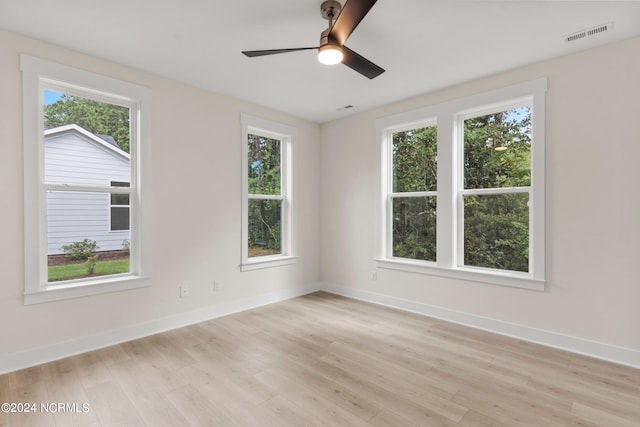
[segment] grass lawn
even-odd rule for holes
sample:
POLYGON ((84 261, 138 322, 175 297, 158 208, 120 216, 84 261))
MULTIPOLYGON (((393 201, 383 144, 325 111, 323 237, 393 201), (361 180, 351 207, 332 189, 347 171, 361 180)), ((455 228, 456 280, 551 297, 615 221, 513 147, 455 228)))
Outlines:
MULTIPOLYGON (((48 267, 48 282, 88 277, 86 263, 80 263, 76 264, 71 264, 48 267)), ((93 276, 109 275, 114 274, 126 273, 130 271, 130 263, 128 259, 120 259, 122 260, 104 261, 98 261, 96 264, 93 276)))

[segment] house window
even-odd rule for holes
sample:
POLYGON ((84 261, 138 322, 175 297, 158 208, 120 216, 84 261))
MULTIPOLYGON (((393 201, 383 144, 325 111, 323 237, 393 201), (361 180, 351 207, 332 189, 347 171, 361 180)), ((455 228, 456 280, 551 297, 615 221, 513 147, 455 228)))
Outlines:
POLYGON ((392 226, 392 246, 391 255, 395 257, 431 261, 436 261, 436 219, 437 197, 437 125, 425 125, 391 133, 392 167, 393 172, 388 203, 391 210, 392 226))
POLYGON ((148 210, 148 197, 140 197, 149 191, 149 149, 148 130, 150 90, 139 86, 28 56, 22 55, 24 111, 25 235, 25 303, 36 303, 145 286, 150 266, 148 221, 142 221, 148 210), (106 252, 120 254, 115 260, 104 257, 106 252))
MULTIPOLYGON (((112 192, 110 196, 110 231, 125 231, 130 229, 130 194, 127 192, 123 193, 117 192, 112 192)), ((111 181, 111 187, 126 188, 130 188, 130 183, 128 182, 111 181)))
POLYGON ((380 143, 380 181, 381 195, 379 208, 378 263, 380 267, 538 290, 544 289, 544 98, 546 79, 531 82, 383 118, 377 121, 377 132, 380 143))
POLYGON ((462 188, 459 192, 459 213, 464 232, 460 234, 460 258, 465 266, 480 267, 500 270, 529 272, 529 200, 531 196, 531 104, 527 103, 486 112, 467 114, 459 117, 458 122, 461 127, 463 154, 459 159, 464 178, 462 188))
POLYGON ((293 147, 297 132, 295 128, 243 114, 241 120, 243 132, 243 238, 242 271, 287 264, 295 262, 294 228, 295 216, 295 202, 293 196, 293 147))

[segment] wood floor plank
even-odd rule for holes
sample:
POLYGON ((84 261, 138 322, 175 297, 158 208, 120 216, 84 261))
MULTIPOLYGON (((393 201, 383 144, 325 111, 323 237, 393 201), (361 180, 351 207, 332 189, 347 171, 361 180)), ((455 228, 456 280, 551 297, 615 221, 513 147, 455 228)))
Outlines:
POLYGON ((88 388, 111 380, 111 371, 108 365, 101 356, 101 351, 93 351, 90 352, 74 356, 68 359, 73 363, 73 368, 84 388, 88 388))
POLYGON ((387 419, 395 417, 405 420, 407 425, 440 425, 447 422, 447 418, 441 414, 440 410, 434 411, 422 402, 391 391, 384 387, 361 377, 355 377, 350 374, 346 374, 335 381, 342 384, 353 392, 374 403, 383 409, 370 421, 372 425, 378 425, 381 419, 387 419))
POLYGON ((314 366, 303 366, 293 361, 293 363, 285 363, 280 366, 271 368, 276 372, 290 381, 298 383, 299 385, 313 389, 331 402, 364 420, 368 420, 372 418, 381 410, 380 406, 362 397, 348 388, 336 382, 330 377, 326 377, 312 367, 314 366))
POLYGON ((274 388, 274 393, 277 389, 279 395, 305 410, 308 419, 315 419, 327 425, 332 426, 341 425, 358 427, 359 426, 367 426, 368 423, 352 413, 342 408, 324 396, 320 392, 315 389, 290 378, 275 370, 269 370, 256 375, 256 378, 274 388))
POLYGON ((55 420, 52 412, 41 409, 40 405, 55 401, 55 399, 48 395, 44 381, 36 381, 29 384, 11 391, 9 397, 0 399, 4 402, 33 404, 35 406, 27 412, 12 412, 8 415, 10 427, 28 427, 55 426, 55 420))
POLYGON ((187 385, 168 394, 167 397, 180 412, 190 425, 197 426, 239 426, 231 417, 229 417, 216 405, 199 389, 195 386, 191 385, 187 385))
POLYGON ((307 427, 326 426, 327 424, 322 420, 310 417, 307 411, 279 395, 277 395, 264 402, 261 406, 271 415, 270 419, 272 422, 265 421, 264 425, 283 426, 303 426, 307 427))
POLYGON ((56 425, 77 425, 81 426, 93 424, 98 421, 96 413, 90 409, 89 400, 75 364, 72 357, 55 362, 48 365, 51 369, 51 375, 45 382, 45 388, 50 399, 47 408, 52 411, 56 425))
POLYGON ((617 413, 613 412, 609 412, 579 403, 574 403, 571 413, 581 418, 601 425, 625 427, 637 427, 640 423, 640 418, 633 419, 629 419, 626 413, 627 417, 621 416, 617 413))
POLYGON ((0 426, 154 426, 158 425, 201 426, 428 426, 503 427, 507 426, 582 427, 638 426, 640 418, 640 369, 626 367, 442 321, 321 292, 285 301, 0 376, 0 402, 88 403, 90 412, 67 414, 40 412, 28 414, 0 413, 0 426))
POLYGON ((145 423, 140 415, 132 403, 121 388, 119 384, 113 381, 110 381, 87 387, 86 392, 90 402, 90 410, 95 413, 99 421, 101 426, 112 426, 125 425, 134 427, 141 426, 145 426, 145 423))

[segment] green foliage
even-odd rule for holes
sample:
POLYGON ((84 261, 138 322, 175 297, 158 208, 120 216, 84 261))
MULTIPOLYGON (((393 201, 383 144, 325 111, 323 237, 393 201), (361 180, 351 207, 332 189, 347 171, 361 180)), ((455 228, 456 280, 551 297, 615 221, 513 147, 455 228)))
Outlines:
POLYGON ((248 135, 248 184, 249 194, 277 195, 281 195, 281 141, 256 135, 248 135))
POLYGON ((74 96, 67 94, 62 94, 60 100, 44 106, 44 121, 45 126, 55 127, 68 124, 75 124, 95 134, 107 135, 113 137, 121 149, 130 152, 130 138, 129 109, 124 107, 74 96))
POLYGON ((413 197, 411 198, 394 198, 393 203, 393 256, 421 260, 436 261, 436 197, 413 197))
POLYGON ((465 265, 526 272, 528 271, 529 232, 528 225, 528 194, 504 194, 499 195, 469 196, 465 197, 464 261, 465 265))
POLYGON ((248 246, 252 254, 277 253, 281 253, 281 212, 282 204, 280 200, 254 200, 249 200, 249 216, 248 220, 249 236, 248 246))
POLYGON ((76 260, 88 259, 94 253, 96 249, 100 249, 99 248, 96 241, 92 241, 88 239, 84 239, 83 241, 74 242, 68 245, 63 245, 61 249, 65 252, 65 257, 76 260))
POLYGON ((437 187, 437 126, 430 127, 400 132, 393 134, 393 161, 394 165, 393 184, 394 192, 436 191, 437 187))
POLYGON ((467 119, 464 122, 464 187, 468 189, 515 187, 530 186, 530 167, 531 121, 530 108, 526 107, 467 119))

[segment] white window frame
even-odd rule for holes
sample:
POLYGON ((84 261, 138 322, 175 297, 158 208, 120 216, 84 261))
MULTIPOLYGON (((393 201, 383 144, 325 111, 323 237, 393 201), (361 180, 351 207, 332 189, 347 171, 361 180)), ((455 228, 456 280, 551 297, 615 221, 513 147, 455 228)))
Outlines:
MULTIPOLYGON (((23 78, 24 195, 25 280, 24 293, 24 304, 31 304, 87 296, 148 286, 151 273, 151 226, 150 118, 151 92, 149 88, 23 54, 20 59, 23 78), (46 88, 123 106, 130 108, 131 134, 130 154, 131 158, 131 186, 126 190, 130 195, 130 273, 48 283, 47 250, 47 213, 46 190, 52 188, 44 183, 44 126, 43 93, 46 88)), ((109 193, 125 191, 108 187, 93 187, 87 186, 86 190, 109 193)))
POLYGON ((241 112, 242 142, 242 242, 241 271, 248 271, 292 264, 297 262, 296 226, 296 207, 294 187, 294 173, 295 169, 294 150, 297 138, 297 128, 250 115, 241 112), (248 257, 248 202, 250 197, 248 189, 248 153, 247 146, 249 134, 257 135, 281 141, 281 194, 276 196, 268 195, 251 195, 251 199, 276 199, 282 201, 281 210, 281 254, 256 257, 248 257))
MULTIPOLYGON (((386 187, 385 216, 389 222, 387 223, 385 240, 386 244, 385 252, 389 258, 402 262, 403 258, 394 257, 393 255, 393 198, 404 198, 417 197, 421 198, 428 197, 435 197, 438 201, 438 191, 404 192, 393 192, 393 134, 412 130, 422 128, 437 126, 437 120, 435 116, 431 117, 427 114, 424 119, 394 126, 384 128, 384 137, 386 142, 383 148, 386 161, 384 166, 385 170, 385 180, 386 184, 382 184, 386 187)), ((426 260, 420 260, 427 265, 435 265, 435 262, 426 260)), ((421 110, 422 113, 427 113, 427 110, 421 110)))
MULTIPOLYGON (((377 251, 376 262, 378 267, 464 280, 544 291, 545 280, 545 94, 547 87, 546 77, 518 84, 483 93, 381 118, 376 121, 376 135, 378 143, 378 171, 380 195, 376 203, 377 251), (463 266, 463 195, 477 190, 464 190, 462 164, 463 148, 462 119, 524 103, 532 106, 531 186, 526 190, 529 194, 529 271, 525 273, 487 268, 463 266), (392 256, 392 227, 389 200, 392 162, 390 147, 392 134, 415 124, 436 122, 438 127, 437 216, 437 262, 397 258, 392 256)), ((526 189, 490 189, 482 192, 523 191, 526 189)))

